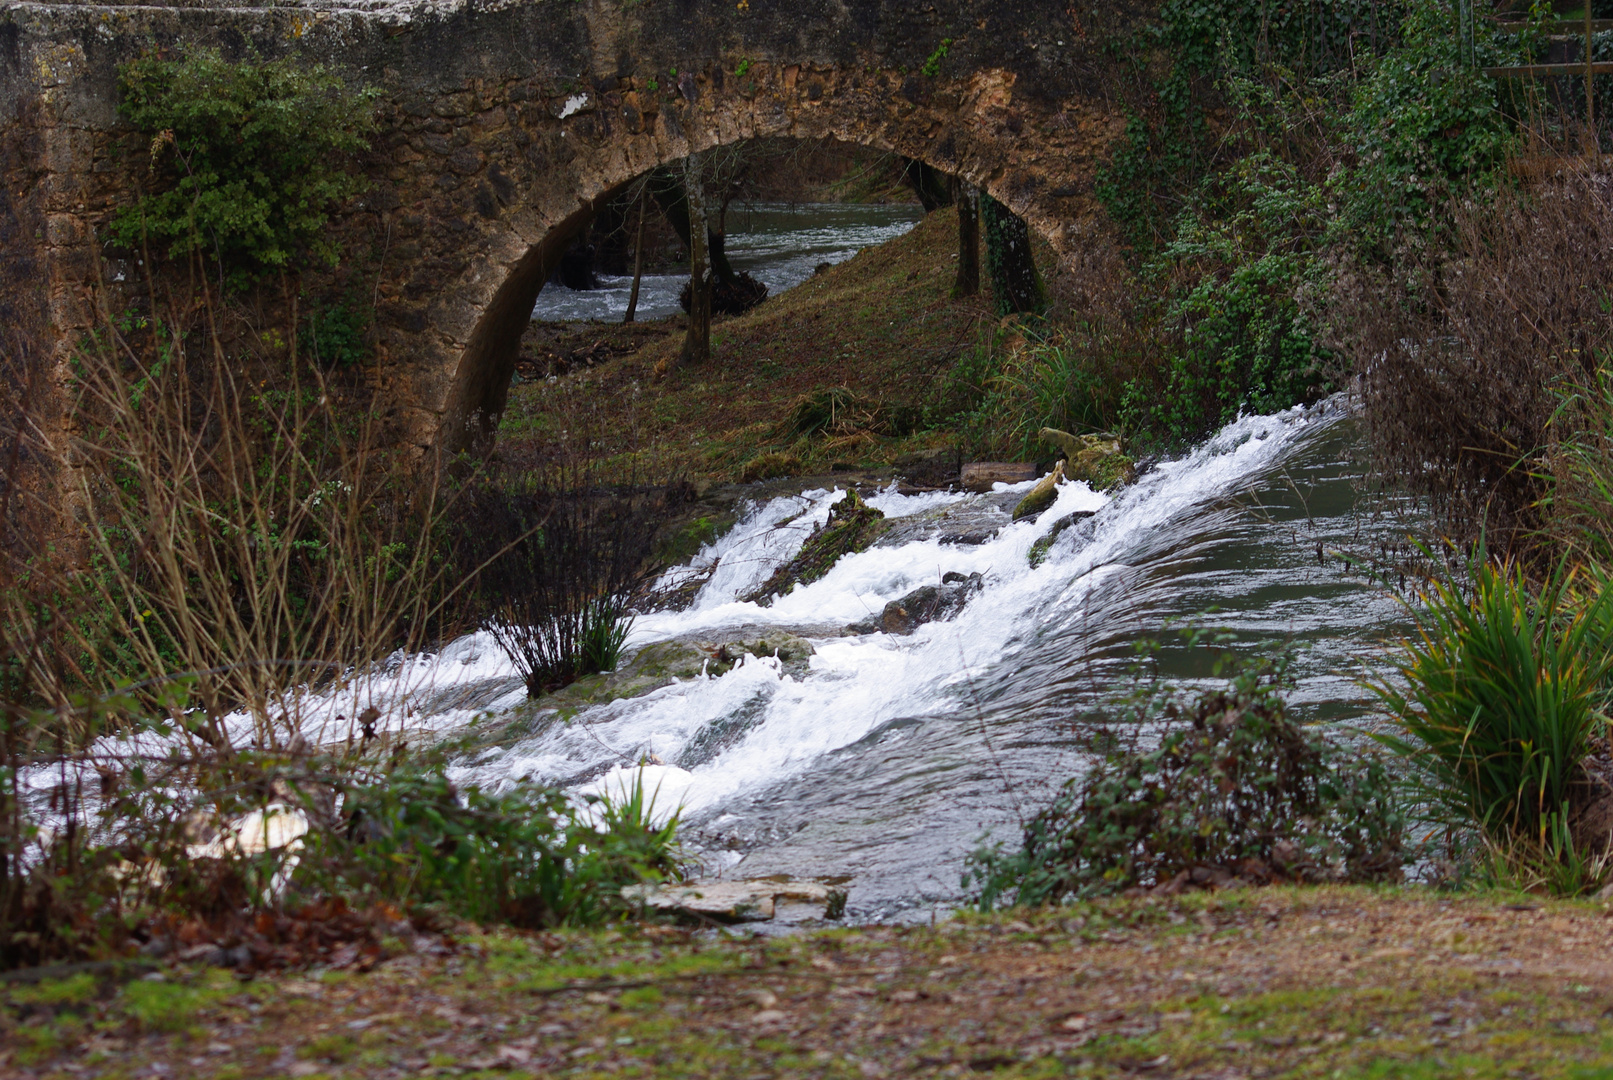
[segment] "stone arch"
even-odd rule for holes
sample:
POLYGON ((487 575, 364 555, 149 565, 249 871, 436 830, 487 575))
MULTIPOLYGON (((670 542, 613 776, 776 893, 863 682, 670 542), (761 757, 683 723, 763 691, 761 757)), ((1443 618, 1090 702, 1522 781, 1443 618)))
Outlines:
MULTIPOLYGON (((803 137, 792 116, 772 125, 712 129, 686 138, 651 142, 648 152, 613 154, 590 179, 597 191, 561 218, 565 203, 541 218, 555 223, 506 267, 502 280, 486 279, 487 300, 454 367, 443 408, 438 447, 445 453, 475 452, 490 446, 505 407, 522 334, 530 321, 533 305, 569 243, 586 228, 596 212, 650 170, 682 160, 690 154, 768 137, 803 137)), ((810 135, 892 153, 897 151, 976 184, 1023 215, 1054 245, 1063 237, 1059 224, 1035 217, 1037 202, 1024 196, 1037 188, 1036 178, 999 163, 992 169, 975 154, 960 153, 956 137, 941 147, 900 147, 875 135, 856 138, 830 125, 810 135), (964 162, 978 162, 973 170, 964 162)), ((629 144, 629 151, 647 148, 629 144)))
POLYGON ((35 290, 39 334, 52 358, 91 323, 86 297, 101 279, 98 231, 141 166, 116 113, 118 63, 152 49, 219 48, 228 55, 298 56, 380 89, 384 109, 368 168, 373 188, 336 228, 375 313, 375 356, 366 373, 398 446, 412 446, 427 460, 483 443, 502 405, 515 341, 556 250, 617 187, 645 171, 708 147, 761 137, 823 138, 895 151, 969 180, 1024 217, 1066 263, 1113 243, 1093 194, 1093 176, 1127 121, 1117 106, 1130 68, 1113 50, 1153 9, 1157 0, 1024 0, 1011 4, 966 0, 686 0, 654 5, 592 0, 563 4, 518 0, 492 5, 382 1, 360 7, 279 5, 258 8, 164 0, 144 6, 22 3, 0 50, 0 145, 38 145, 37 174, 16 190, 0 184, 0 216, 33 222, 7 253, 39 264, 27 281, 0 280, 0 288, 35 290))

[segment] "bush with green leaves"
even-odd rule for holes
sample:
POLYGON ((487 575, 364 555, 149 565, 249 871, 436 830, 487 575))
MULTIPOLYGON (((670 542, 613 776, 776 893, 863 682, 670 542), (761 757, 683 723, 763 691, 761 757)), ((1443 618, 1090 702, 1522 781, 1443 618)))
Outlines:
MULTIPOLYGON (((1450 577, 1434 582, 1411 610, 1418 632, 1391 656, 1394 678, 1373 685, 1394 726, 1376 737, 1412 765, 1416 792, 1428 818, 1456 832, 1475 832, 1489 848, 1524 869, 1562 863, 1574 853, 1563 843, 1587 786, 1578 784, 1594 740, 1608 732, 1609 679, 1613 674, 1613 593, 1604 574, 1559 569, 1537 590, 1516 566, 1497 567, 1480 556, 1466 568, 1466 581, 1450 577)), ((1576 892, 1591 882, 1582 879, 1567 891, 1576 892)))
POLYGON ((645 793, 641 780, 619 800, 588 798, 580 804, 553 786, 523 783, 501 792, 454 783, 440 763, 400 764, 372 776, 353 776, 344 786, 345 830, 313 834, 296 883, 316 895, 344 895, 360 901, 383 900, 402 907, 436 906, 481 923, 501 922, 525 928, 594 924, 628 909, 620 894, 623 886, 676 878, 678 814, 657 813, 653 792, 645 793))
POLYGON ((1197 868, 1260 879, 1272 877, 1311 881, 1382 881, 1399 879, 1406 859, 1405 818, 1395 798, 1395 784, 1380 760, 1336 745, 1320 732, 1297 725, 1288 715, 1280 690, 1283 664, 1239 669, 1224 688, 1165 703, 1159 718, 1166 727, 1156 748, 1113 753, 1065 783, 1053 802, 1025 822, 1020 850, 984 845, 969 857, 965 879, 983 910, 1008 902, 1032 906, 1162 885, 1197 868))
POLYGON ((368 148, 367 136, 374 130, 374 90, 351 88, 332 70, 297 59, 231 61, 208 49, 175 60, 152 53, 120 66, 120 114, 147 139, 154 190, 142 193, 112 219, 108 235, 123 246, 137 250, 148 243, 172 259, 196 254, 218 261, 236 287, 311 258, 334 266, 339 253, 323 232, 334 210, 367 186, 352 164, 355 155, 368 148))
POLYGON ((1317 269, 1314 246, 1328 225, 1324 189, 1306 182, 1293 165, 1263 150, 1250 155, 1205 183, 1193 208, 1179 220, 1174 238, 1145 270, 1160 282, 1166 299, 1161 321, 1168 347, 1162 368, 1139 376, 1141 384, 1129 390, 1124 426, 1152 440, 1172 445, 1202 438, 1236 417, 1241 410, 1264 413, 1315 400, 1331 390, 1326 354, 1318 347, 1311 323, 1297 296, 1317 269))

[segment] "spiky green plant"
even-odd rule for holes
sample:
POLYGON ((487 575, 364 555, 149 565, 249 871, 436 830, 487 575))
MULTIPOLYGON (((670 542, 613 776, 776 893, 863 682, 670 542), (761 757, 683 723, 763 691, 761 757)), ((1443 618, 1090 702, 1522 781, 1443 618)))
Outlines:
POLYGON ((1450 825, 1476 827, 1495 850, 1548 854, 1560 847, 1574 778, 1594 739, 1607 729, 1606 686, 1613 662, 1608 650, 1613 622, 1613 591, 1599 572, 1559 569, 1536 591, 1516 566, 1497 567, 1480 558, 1470 565, 1466 587, 1453 576, 1432 583, 1413 612, 1418 634, 1402 642, 1391 662, 1395 677, 1370 685, 1392 720, 1393 730, 1377 733, 1375 738, 1413 764, 1417 788, 1432 815, 1450 825))

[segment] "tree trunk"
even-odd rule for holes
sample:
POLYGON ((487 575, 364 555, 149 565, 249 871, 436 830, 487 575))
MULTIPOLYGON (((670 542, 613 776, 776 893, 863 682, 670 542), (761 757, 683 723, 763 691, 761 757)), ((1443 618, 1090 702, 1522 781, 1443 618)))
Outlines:
MULTIPOLYGON (((692 250, 691 214, 685 180, 681 182, 677 174, 668 169, 658 173, 651 181, 650 190, 667 221, 683 243, 692 250)), ((709 265, 719 280, 731 284, 737 276, 726 257, 723 244, 713 236, 708 219, 706 234, 706 248, 709 265)))
POLYGON ((711 282, 707 270, 707 218, 699 155, 692 155, 685 161, 683 183, 689 230, 691 304, 687 331, 679 360, 680 366, 702 363, 710 357, 711 282))
POLYGON ((639 201, 639 211, 635 245, 633 279, 623 324, 629 324, 635 321, 637 303, 639 298, 643 264, 643 252, 647 197, 641 193, 639 201))
POLYGON ((959 241, 957 274, 952 292, 954 299, 973 296, 978 293, 980 282, 980 232, 978 192, 964 180, 955 177, 952 181, 954 202, 958 213, 959 241))
POLYGON ((1022 312, 1042 314, 1048 307, 1045 286, 1035 266, 1028 229, 1024 220, 983 191, 980 197, 980 214, 986 236, 986 261, 998 314, 1005 315, 1022 312))

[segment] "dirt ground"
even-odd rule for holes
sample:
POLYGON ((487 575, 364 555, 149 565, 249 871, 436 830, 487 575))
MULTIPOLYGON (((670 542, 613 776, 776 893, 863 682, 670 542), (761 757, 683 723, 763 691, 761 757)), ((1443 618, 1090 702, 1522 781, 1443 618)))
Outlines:
POLYGON ((173 965, 120 981, 100 971, 4 985, 0 1073, 20 1077, 363 1077, 468 1076, 843 1077, 967 1076, 1038 1077, 1613 1077, 1613 914, 1605 905, 1402 890, 1320 888, 1253 890, 959 918, 933 927, 867 927, 771 939, 650 924, 592 933, 528 934, 471 931, 388 944, 393 956, 366 973, 337 968, 239 980, 227 971, 173 965))

